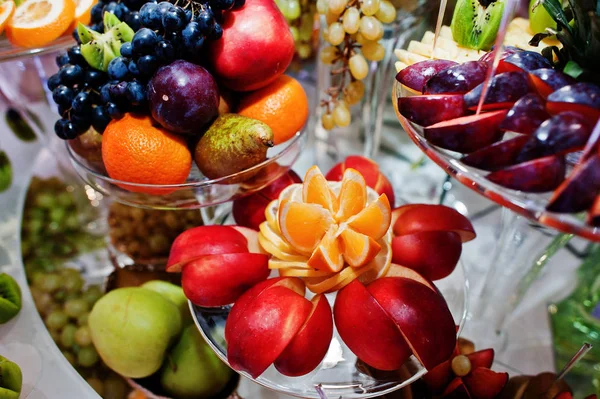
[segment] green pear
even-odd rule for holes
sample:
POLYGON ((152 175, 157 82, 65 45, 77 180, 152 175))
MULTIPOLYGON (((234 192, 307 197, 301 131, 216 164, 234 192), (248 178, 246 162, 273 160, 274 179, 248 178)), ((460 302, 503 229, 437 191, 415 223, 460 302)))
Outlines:
POLYGON ((18 399, 22 388, 22 373, 20 367, 15 363, 1 356, 0 357, 0 399, 18 399))
POLYGON ((222 391, 233 376, 233 371, 221 361, 204 340, 198 331, 195 325, 190 325, 184 330, 178 343, 174 346, 166 360, 161 373, 161 383, 163 388, 169 395, 181 399, 198 399, 209 398, 222 391))
POLYGON ((182 318, 182 322, 184 326, 190 325, 193 321, 190 311, 187 298, 184 293, 181 287, 171 283, 161 280, 151 280, 141 285, 142 288, 148 289, 158 293, 175 304, 179 308, 182 318))
POLYGON ((266 160, 267 149, 273 146, 273 133, 270 127, 261 121, 235 114, 224 114, 217 118, 198 142, 195 149, 195 162, 202 173, 211 180, 227 176, 245 170, 266 160))
POLYGON ((181 332, 182 324, 180 312, 176 305, 156 292, 147 289, 136 287, 127 287, 111 291, 98 300, 89 315, 88 323, 94 345, 102 359, 112 370, 124 376, 134 378, 141 378, 151 375, 160 368, 167 350, 181 332))

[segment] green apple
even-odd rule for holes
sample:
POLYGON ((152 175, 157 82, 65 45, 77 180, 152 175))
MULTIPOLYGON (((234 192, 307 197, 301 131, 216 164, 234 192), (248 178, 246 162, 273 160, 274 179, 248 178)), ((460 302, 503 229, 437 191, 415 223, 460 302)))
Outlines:
POLYGON ((192 323, 193 321, 190 311, 187 298, 184 293, 181 287, 165 281, 159 280, 151 280, 141 285, 142 288, 148 289, 158 293, 175 304, 179 308, 182 318, 183 325, 185 326, 192 323))
POLYGON ((221 361, 204 340, 194 324, 185 328, 179 341, 172 349, 161 371, 161 383, 164 390, 171 396, 182 399, 200 399, 209 398, 222 391, 233 376, 233 371, 221 361))
POLYGON ((1 356, 0 357, 0 399, 18 399, 19 397, 22 386, 22 373, 20 367, 15 363, 1 356))
POLYGON ((537 7, 533 11, 533 7, 537 0, 531 0, 529 6, 529 18, 530 28, 534 34, 538 33, 542 33, 546 31, 546 28, 556 29, 557 25, 556 23, 540 2, 537 7))
POLYGON ((158 370, 162 364, 166 351, 179 335, 182 328, 181 316, 179 310, 173 303, 154 291, 137 287, 127 287, 111 291, 98 300, 89 315, 88 323, 94 345, 102 359, 112 370, 126 377, 139 378, 149 376, 158 370))

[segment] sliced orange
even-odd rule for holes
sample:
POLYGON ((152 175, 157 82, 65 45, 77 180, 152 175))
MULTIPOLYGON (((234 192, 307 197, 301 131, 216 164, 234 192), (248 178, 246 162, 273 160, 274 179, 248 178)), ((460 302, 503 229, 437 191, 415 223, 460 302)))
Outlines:
POLYGON ((345 228, 340 233, 340 237, 342 241, 343 255, 344 260, 352 267, 360 267, 367 264, 369 262, 378 254, 381 248, 377 241, 367 235, 359 233, 349 228, 345 228))
POLYGON ((311 268, 332 272, 338 272, 344 267, 344 260, 341 251, 339 241, 336 236, 337 227, 332 226, 323 238, 309 259, 307 263, 311 268))
POLYGON ((303 269, 301 268, 307 269, 311 269, 311 267, 307 265, 308 264, 304 261, 287 261, 276 259, 270 259, 268 263, 269 269, 281 269, 288 268, 303 269))
POLYGON ((51 42, 61 36, 70 26, 74 19, 75 15, 76 6, 73 0, 27 0, 18 7, 17 7, 12 17, 6 27, 6 34, 9 40, 15 45, 26 47, 41 47, 51 42))
POLYGON ((282 251, 290 254, 294 254, 301 255, 295 251, 290 245, 283 240, 279 234, 272 229, 268 222, 263 222, 259 227, 260 233, 268 240, 276 246, 282 251))
POLYGON ((259 242, 262 248, 267 252, 273 256, 279 259, 292 262, 306 262, 306 256, 294 254, 287 253, 281 250, 261 234, 263 233, 259 233, 259 242))
POLYGON ((339 195, 339 208, 335 216, 337 221, 345 221, 352 216, 356 215, 366 206, 367 196, 366 184, 364 178, 357 170, 350 168, 345 170, 339 195))
POLYGON ((285 199, 280 201, 280 205, 278 214, 279 228, 286 241, 296 250, 302 253, 311 254, 329 229, 335 222, 329 211, 321 206, 316 204, 309 204, 289 201, 285 199))
POLYGON ((75 29, 79 22, 87 26, 91 21, 91 11, 92 7, 96 4, 98 0, 75 0, 76 5, 75 14, 75 18, 71 25, 71 29, 75 29))
POLYGON ((319 270, 302 268, 283 268, 279 270, 279 275, 283 277, 305 277, 303 278, 312 277, 319 277, 330 276, 331 272, 319 270))
POLYGON ((356 215, 347 220, 347 225, 355 231, 366 235, 376 240, 378 240, 385 235, 388 230, 391 223, 391 208, 387 195, 383 194, 375 201, 370 204, 356 215))
POLYGON ((362 274, 367 272, 375 265, 371 264, 368 264, 360 268, 346 267, 340 272, 330 277, 321 277, 305 278, 306 287, 311 291, 316 294, 336 291, 351 282, 362 274))
POLYGON ((315 165, 308 170, 305 176, 302 193, 303 197, 303 202, 307 203, 318 204, 333 213, 337 212, 338 205, 336 196, 331 189, 326 179, 317 166, 315 165))
POLYGON ((372 261, 368 264, 373 266, 366 272, 360 275, 358 278, 363 284, 367 285, 369 284, 378 278, 385 276, 388 272, 392 263, 392 252, 390 243, 391 237, 391 232, 389 235, 378 241, 382 248, 382 249, 372 261))
POLYGON ((15 10, 15 5, 14 1, 10 0, 6 1, 0 5, 0 34, 3 32, 6 25, 10 18, 13 14, 15 10))
POLYGON ((272 200, 267 206, 265 210, 265 215, 266 221, 269 225, 273 231, 277 232, 278 235, 280 235, 279 226, 277 220, 277 212, 279 201, 277 200, 272 200))

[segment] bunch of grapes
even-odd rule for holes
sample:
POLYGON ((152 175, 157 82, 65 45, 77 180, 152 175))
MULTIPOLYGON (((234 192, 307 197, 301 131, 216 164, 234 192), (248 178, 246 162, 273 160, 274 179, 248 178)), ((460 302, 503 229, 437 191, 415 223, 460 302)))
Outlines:
POLYGON ((275 0, 276 3, 287 21, 295 41, 295 50, 297 55, 302 59, 307 59, 311 57, 315 45, 313 35, 315 21, 316 7, 316 2, 309 0, 275 0))
POLYGON ((320 57, 321 61, 332 66, 331 74, 333 79, 334 85, 327 90, 328 99, 321 102, 325 110, 322 119, 322 125, 326 130, 348 126, 351 120, 349 107, 360 102, 364 94, 364 85, 363 80, 367 77, 369 69, 367 61, 381 61, 385 55, 385 49, 379 42, 384 33, 383 25, 393 22, 396 17, 396 9, 389 0, 317 0, 317 12, 325 17, 327 27, 323 32, 324 39, 330 45, 321 51, 320 57))

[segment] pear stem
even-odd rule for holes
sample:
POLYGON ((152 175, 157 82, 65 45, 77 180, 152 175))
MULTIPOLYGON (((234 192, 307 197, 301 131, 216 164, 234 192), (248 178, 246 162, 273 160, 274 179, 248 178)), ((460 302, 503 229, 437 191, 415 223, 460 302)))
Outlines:
POLYGON ((565 377, 568 372, 592 349, 592 345, 588 343, 584 343, 584 344, 574 356, 570 360, 564 367, 561 372, 557 375, 556 379, 557 381, 565 377))

